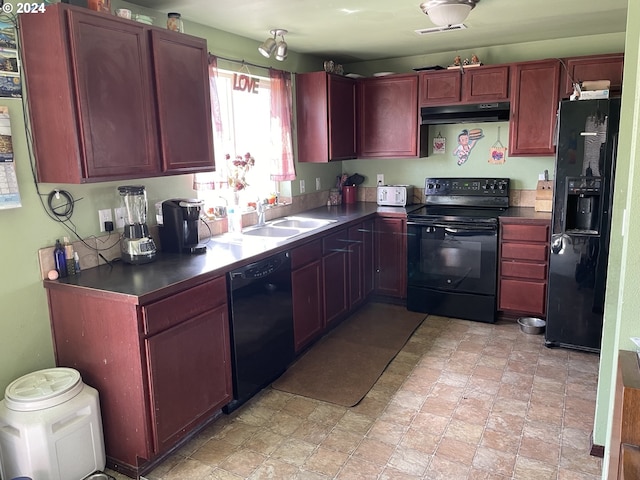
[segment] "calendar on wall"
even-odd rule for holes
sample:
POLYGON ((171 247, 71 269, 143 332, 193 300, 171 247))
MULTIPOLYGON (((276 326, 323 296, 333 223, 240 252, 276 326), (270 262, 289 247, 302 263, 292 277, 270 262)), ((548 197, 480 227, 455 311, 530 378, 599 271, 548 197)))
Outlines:
POLYGON ((16 174, 13 150, 12 142, 10 118, 7 106, 0 106, 0 209, 16 208, 21 207, 21 201, 16 174))

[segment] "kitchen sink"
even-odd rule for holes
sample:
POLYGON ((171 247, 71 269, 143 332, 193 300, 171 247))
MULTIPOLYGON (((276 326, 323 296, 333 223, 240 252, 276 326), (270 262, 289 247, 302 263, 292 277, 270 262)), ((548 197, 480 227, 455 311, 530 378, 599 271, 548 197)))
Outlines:
POLYGON ((256 228, 251 227, 243 231, 242 234, 245 235, 261 237, 282 238, 289 238, 299 234, 303 232, 303 229, 295 228, 291 228, 277 227, 270 224, 265 226, 255 227, 256 228))
POLYGON ((320 219, 316 219, 300 217, 286 217, 272 221, 266 225, 250 227, 242 231, 243 236, 247 236, 263 238, 268 238, 284 240, 309 231, 320 228, 335 222, 335 220, 320 219))
POLYGON ((287 227, 303 229, 308 230, 322 227, 334 222, 334 220, 314 219, 305 218, 297 217, 286 217, 280 220, 275 220, 271 225, 279 227, 287 227))

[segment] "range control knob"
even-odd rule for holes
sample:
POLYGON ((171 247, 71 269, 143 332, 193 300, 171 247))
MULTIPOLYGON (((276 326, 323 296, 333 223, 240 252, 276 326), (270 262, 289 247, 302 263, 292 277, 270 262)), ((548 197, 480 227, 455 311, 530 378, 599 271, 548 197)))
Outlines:
POLYGON ((430 190, 434 188, 434 185, 432 183, 428 183, 430 184, 427 184, 427 189, 430 190))

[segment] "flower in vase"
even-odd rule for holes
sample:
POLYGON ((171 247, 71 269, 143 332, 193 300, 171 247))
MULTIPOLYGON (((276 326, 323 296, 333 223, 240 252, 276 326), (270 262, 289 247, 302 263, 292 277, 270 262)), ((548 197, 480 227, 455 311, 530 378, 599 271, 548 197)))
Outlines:
POLYGON ((237 155, 232 159, 231 155, 227 154, 225 156, 228 166, 229 175, 228 176, 228 186, 235 192, 246 189, 249 186, 246 180, 246 176, 251 167, 255 165, 255 158, 248 152, 243 155, 237 155))

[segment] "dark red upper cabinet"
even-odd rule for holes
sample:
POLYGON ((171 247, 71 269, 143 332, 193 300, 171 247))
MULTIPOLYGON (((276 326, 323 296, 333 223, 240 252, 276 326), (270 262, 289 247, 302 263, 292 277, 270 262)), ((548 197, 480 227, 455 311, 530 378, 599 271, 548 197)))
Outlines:
POLYGON ((556 59, 520 63, 511 65, 511 108, 509 154, 513 156, 550 156, 555 154, 555 126, 559 97, 560 61, 556 59))
POLYGON ((561 98, 569 98, 573 91, 573 82, 578 82, 600 80, 610 80, 610 94, 615 95, 620 95, 622 88, 624 53, 615 54, 597 55, 569 58, 563 59, 566 69, 562 69, 561 98))
MULTIPOLYGON (((210 123, 208 90, 203 92, 203 85, 208 82, 206 66, 199 56, 197 65, 190 64, 187 68, 168 67, 167 62, 194 62, 193 37, 170 32, 182 45, 181 51, 165 43, 165 30, 154 36, 156 57, 152 58, 151 32, 156 28, 66 4, 48 5, 45 13, 20 16, 20 33, 24 56, 24 70, 38 181, 48 183, 81 183, 152 177, 170 173, 214 169, 213 154, 197 154, 193 152, 208 150, 212 142, 210 123), (184 131, 175 127, 180 121, 192 127, 200 122, 205 125, 186 138, 172 138, 184 131), (193 154, 197 157, 185 163, 176 151, 189 144, 189 149, 181 154, 193 154), (166 118, 167 106, 175 109, 170 120, 166 118), (175 107, 175 98, 184 101, 184 108, 175 107), (196 96, 205 106, 194 109, 196 96), (200 162, 197 170, 191 162, 200 162)), ((205 40, 198 40, 201 54, 207 50, 205 40)))
POLYGON ((509 65, 499 65, 497 66, 489 66, 469 67, 462 70, 454 69, 439 71, 428 71, 420 73, 420 106, 428 106, 449 105, 461 103, 475 103, 509 101, 509 65))
POLYGON ((466 68, 462 77, 462 101, 466 103, 476 103, 505 101, 509 100, 509 65, 500 65, 498 66, 486 66, 466 68))
POLYGON ((419 76, 420 83, 419 88, 420 95, 419 102, 420 106, 439 105, 445 105, 459 103, 461 100, 461 75, 459 70, 444 70, 446 71, 421 72, 419 76))
POLYGON ((318 163, 356 158, 356 82, 352 79, 320 71, 296 75, 296 106, 297 128, 298 161, 318 163))
POLYGON ((358 157, 364 157, 393 158, 414 157, 418 156, 418 76, 414 74, 406 74, 360 80, 358 91, 358 104, 359 108, 358 123, 358 157))
POLYGON ((154 72, 154 81, 156 89, 162 165, 163 172, 182 173, 213 170, 213 150, 210 96, 208 76, 208 55, 206 41, 192 36, 177 34, 173 31, 153 30, 151 36, 154 72))

